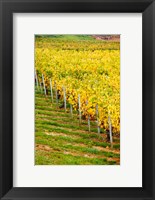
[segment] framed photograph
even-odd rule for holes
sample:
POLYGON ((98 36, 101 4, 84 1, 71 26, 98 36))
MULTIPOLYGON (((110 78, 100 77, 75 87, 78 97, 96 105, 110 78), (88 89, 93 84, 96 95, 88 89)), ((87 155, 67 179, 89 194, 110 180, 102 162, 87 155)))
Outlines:
POLYGON ((71 35, 67 34, 57 35, 35 35, 35 165, 120 165, 120 35, 99 35, 75 34, 71 35))
POLYGON ((154 115, 155 111, 154 86, 155 73, 154 66, 154 56, 155 38, 154 34, 155 4, 153 0, 123 0, 97 1, 91 0, 85 1, 45 0, 0 0, 0 7, 0 51, 0 71, 0 125, 1 129, 0 148, 0 195, 1 199, 86 199, 155 199, 155 162, 154 115))

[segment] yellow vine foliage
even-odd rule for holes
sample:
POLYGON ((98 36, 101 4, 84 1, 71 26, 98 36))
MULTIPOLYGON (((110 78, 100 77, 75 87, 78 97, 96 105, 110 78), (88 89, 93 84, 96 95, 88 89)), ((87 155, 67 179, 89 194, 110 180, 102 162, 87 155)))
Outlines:
POLYGON ((63 98, 63 86, 66 90, 67 100, 69 104, 72 104, 73 108, 77 110, 78 108, 78 96, 80 93, 81 107, 82 115, 87 119, 89 115, 91 119, 96 120, 96 105, 98 105, 99 114, 98 119, 100 127, 109 130, 108 117, 110 116, 112 124, 113 133, 120 133, 120 55, 119 44, 111 43, 112 47, 108 42, 96 42, 90 41, 77 42, 58 40, 51 39, 49 43, 44 39, 36 41, 35 56, 35 65, 38 76, 41 82, 41 75, 44 74, 45 82, 47 88, 51 87, 49 79, 51 78, 53 87, 56 87, 60 92, 61 97, 63 98))

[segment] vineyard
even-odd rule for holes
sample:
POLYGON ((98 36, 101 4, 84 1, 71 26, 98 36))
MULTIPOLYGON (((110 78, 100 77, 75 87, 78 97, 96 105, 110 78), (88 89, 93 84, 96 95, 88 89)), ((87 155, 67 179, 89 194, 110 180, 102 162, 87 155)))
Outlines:
POLYGON ((36 107, 36 164, 119 164, 120 116, 120 43, 118 42, 96 40, 94 37, 81 35, 77 36, 61 35, 52 37, 40 36, 36 37, 35 44, 35 59, 36 107))

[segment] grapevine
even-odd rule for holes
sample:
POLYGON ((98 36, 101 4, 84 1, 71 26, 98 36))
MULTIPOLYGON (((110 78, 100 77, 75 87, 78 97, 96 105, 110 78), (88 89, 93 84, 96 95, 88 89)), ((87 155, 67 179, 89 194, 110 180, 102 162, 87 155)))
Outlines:
POLYGON ((50 88, 50 78, 52 86, 56 88, 59 92, 61 100, 63 97, 63 88, 65 88, 67 102, 72 106, 74 110, 78 110, 78 95, 80 95, 80 99, 81 103, 80 107, 82 115, 86 120, 88 117, 92 120, 96 120, 96 105, 98 106, 98 110, 99 114, 97 117, 98 121, 98 125, 105 130, 109 130, 108 117, 110 116, 112 125, 112 129, 113 133, 120 133, 120 57, 119 42, 112 42, 94 41, 96 40, 78 42, 58 40, 54 39, 48 39, 44 38, 42 39, 36 39, 35 58, 35 66, 38 77, 39 82, 42 82, 42 73, 44 76, 44 80, 46 88, 50 88))

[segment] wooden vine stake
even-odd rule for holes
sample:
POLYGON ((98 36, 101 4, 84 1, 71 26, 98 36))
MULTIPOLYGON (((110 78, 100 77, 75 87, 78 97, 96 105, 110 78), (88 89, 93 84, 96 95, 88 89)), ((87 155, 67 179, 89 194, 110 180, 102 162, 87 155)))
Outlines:
POLYGON ((96 104, 96 111, 97 123, 97 129, 99 135, 100 133, 100 129, 99 122, 98 118, 99 120, 99 113, 98 108, 98 104, 96 104))
POLYGON ((73 117, 73 111, 72 104, 70 104, 70 112, 72 119, 73 117))
POLYGON ((66 91, 64 85, 63 87, 63 92, 64 96, 63 94, 64 98, 64 107, 66 113, 66 91))
POLYGON ((108 116, 109 130, 109 134, 110 138, 111 148, 113 148, 113 144, 112 131, 112 125, 110 115, 108 116))
MULTIPOLYGON (((90 115, 88 115, 88 129, 90 133, 90 115)), ((88 101, 86 101, 86 105, 88 105, 88 101)))
POLYGON ((79 113, 79 124, 81 124, 81 106, 80 97, 80 93, 78 96, 78 101, 79 113))
POLYGON ((35 68, 35 77, 36 81, 37 89, 39 89, 39 85, 37 73, 35 68))
POLYGON ((55 82, 55 89, 56 101, 57 107, 58 105, 58 99, 57 86, 55 82))
POLYGON ((44 93, 46 96, 46 90, 44 78, 43 73, 42 75, 42 80, 44 89, 44 93))
POLYGON ((52 82, 50 78, 50 84, 51 96, 52 104, 53 102, 53 93, 52 82))

